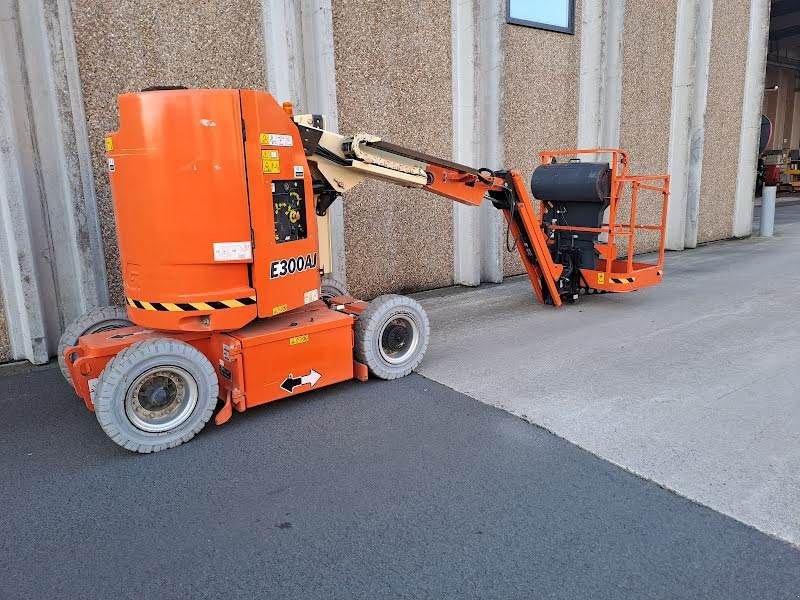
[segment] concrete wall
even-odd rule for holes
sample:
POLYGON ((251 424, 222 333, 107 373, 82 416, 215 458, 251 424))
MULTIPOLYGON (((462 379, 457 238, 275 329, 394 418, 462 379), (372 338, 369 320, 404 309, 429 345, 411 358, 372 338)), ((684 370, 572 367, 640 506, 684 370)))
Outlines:
MULTIPOLYGON (((333 3, 333 23, 340 130, 344 132, 370 132, 396 143, 449 159, 452 150, 451 40, 449 3, 438 0, 399 0, 389 5, 368 0, 341 0, 333 3)), ((453 280, 453 227, 451 202, 424 192, 372 181, 366 181, 345 195, 345 245, 347 282, 352 293, 370 297, 386 292, 427 289, 451 285, 453 280)))
POLYGON ((698 242, 730 237, 733 227, 733 207, 735 196, 741 122, 741 108, 743 100, 750 0, 730 0, 725 3, 715 2, 712 20, 712 29, 709 76, 705 124, 705 139, 698 221, 698 242))
MULTIPOLYGON (((577 142, 578 96, 581 0, 577 0, 575 21, 576 33, 572 35, 507 24, 503 26, 502 50, 504 54, 501 115, 502 123, 502 140, 506 167, 520 170, 527 180, 539 162, 538 154, 543 151, 574 147, 577 142)), ((524 269, 516 251, 509 253, 504 251, 504 271, 506 276, 523 273, 524 269)))
POLYGON ((116 0, 112 3, 93 0, 72 0, 73 20, 85 109, 89 132, 95 179, 112 301, 121 302, 122 294, 113 213, 105 167, 103 140, 105 133, 117 128, 116 96, 121 93, 155 85, 182 85, 192 87, 265 87, 260 0, 218 0, 206 3, 189 0, 116 0))
MULTIPOLYGON (((623 68, 620 133, 620 147, 629 151, 632 174, 662 174, 667 172, 668 164, 675 34, 676 4, 675 0, 629 0, 625 5, 622 63, 623 68)), ((640 195, 637 218, 638 223, 657 223, 661 200, 654 192, 640 195)), ((637 234, 637 251, 655 248, 657 236, 642 231, 637 234)), ((618 245, 627 243, 624 238, 618 238, 618 245)), ((622 211, 624 219, 627 212, 622 211)))

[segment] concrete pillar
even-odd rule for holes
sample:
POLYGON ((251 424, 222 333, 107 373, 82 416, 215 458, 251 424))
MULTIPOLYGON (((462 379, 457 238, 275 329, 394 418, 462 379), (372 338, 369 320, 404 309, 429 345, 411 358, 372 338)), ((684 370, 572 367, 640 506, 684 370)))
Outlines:
POLYGON ((667 218, 666 247, 673 251, 696 246, 704 134, 704 122, 708 79, 712 18, 712 0, 678 0, 672 92, 668 169, 671 176, 671 192, 667 218))
MULTIPOLYGON (((499 1, 477 0, 477 25, 476 70, 478 83, 476 93, 478 105, 475 128, 480 133, 477 142, 479 166, 494 169, 502 168, 504 161, 501 122, 501 92, 503 67, 502 32, 505 23, 505 2, 499 1)), ((503 281, 503 226, 504 220, 501 213, 487 201, 480 206, 481 272, 481 281, 498 283, 503 281)))
POLYGON ((745 71, 745 86, 741 120, 740 139, 737 180, 732 233, 733 237, 744 237, 750 235, 752 228, 755 177, 761 118, 761 109, 763 94, 768 40, 770 4, 769 0, 752 0, 750 7, 747 56, 745 71))
MULTIPOLYGON (((499 168, 501 164, 500 121, 500 91, 502 64, 500 41, 504 4, 498 1, 465 0, 451 3, 452 76, 453 110, 453 161, 477 167, 499 168)), ((488 201, 479 207, 471 207, 455 204, 453 214, 454 236, 454 283, 464 285, 478 285, 481 281, 502 282, 502 216, 488 201)))
POLYGON ((54 352, 63 326, 90 307, 108 302, 104 265, 72 28, 69 0, 0 0, 0 158, 0 170, 3 201, 1 205, 3 234, 0 243, 0 278, 13 358, 24 358, 36 363, 46 362, 54 352))
MULTIPOLYGON (((278 101, 291 100, 301 112, 311 112, 326 115, 326 129, 338 131, 338 111, 336 87, 331 0, 262 0, 266 79, 269 90, 278 101)), ((329 208, 326 220, 321 226, 327 227, 330 233, 330 243, 331 269, 334 276, 342 282, 346 282, 343 205, 338 200, 329 208)))
MULTIPOLYGON (((453 159, 457 163, 473 165, 477 159, 475 118, 476 114, 475 71, 476 38, 475 31, 475 7, 472 1, 451 2, 452 86, 453 159)), ((481 272, 480 208, 455 203, 453 209, 454 243, 454 267, 453 276, 455 284, 474 286, 481 284, 481 272)))
POLYGON ((612 148, 619 146, 622 75, 621 49, 623 36, 625 0, 584 0, 581 13, 581 49, 579 83, 579 107, 577 143, 580 148, 605 147, 612 148))
POLYGON ((687 177, 686 188, 686 214, 684 244, 685 248, 696 248, 698 241, 698 231, 705 134, 705 118, 709 77, 713 8, 713 0, 705 0, 697 3, 696 10, 694 36, 694 71, 690 122, 687 177))

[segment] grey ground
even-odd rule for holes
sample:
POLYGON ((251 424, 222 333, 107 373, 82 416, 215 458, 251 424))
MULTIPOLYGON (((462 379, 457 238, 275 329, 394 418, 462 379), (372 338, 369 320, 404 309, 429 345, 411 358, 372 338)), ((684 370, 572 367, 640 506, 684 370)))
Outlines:
POLYGON ((663 285, 634 294, 591 296, 581 303, 558 310, 535 304, 527 279, 471 290, 428 294, 424 302, 435 334, 420 373, 470 396, 517 414, 612 462, 766 532, 800 545, 800 205, 782 205, 777 208, 776 236, 710 244, 691 251, 668 254, 663 285))
POLYGON ((800 588, 800 553, 789 545, 642 480, 532 425, 416 375, 394 382, 348 383, 238 415, 224 427, 211 426, 186 446, 155 455, 132 455, 111 444, 54 369, 7 375, 0 380, 0 507, 0 596, 3 600, 70 599, 303 599, 330 598, 667 599, 797 599, 800 588))

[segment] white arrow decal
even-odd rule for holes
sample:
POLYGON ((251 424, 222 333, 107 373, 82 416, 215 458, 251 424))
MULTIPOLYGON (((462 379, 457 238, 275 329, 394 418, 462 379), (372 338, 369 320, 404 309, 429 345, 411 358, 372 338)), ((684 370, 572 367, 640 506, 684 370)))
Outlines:
POLYGON ((313 388, 318 381, 323 376, 312 368, 308 374, 300 377, 295 377, 290 373, 286 379, 282 383, 280 387, 289 393, 293 393, 295 388, 301 385, 309 384, 310 388, 313 388))
POLYGON ((306 375, 301 377, 301 384, 309 384, 312 389, 317 382, 318 382, 321 377, 321 374, 317 372, 312 368, 310 372, 306 375))

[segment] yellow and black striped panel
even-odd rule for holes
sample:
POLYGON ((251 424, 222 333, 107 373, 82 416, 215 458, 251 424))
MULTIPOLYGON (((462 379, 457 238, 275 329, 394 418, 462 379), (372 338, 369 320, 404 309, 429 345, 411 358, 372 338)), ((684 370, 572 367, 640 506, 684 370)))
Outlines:
POLYGON ((235 299, 201 302, 181 303, 159 302, 150 302, 126 298, 128 305, 137 308, 150 311, 181 312, 218 310, 252 305, 256 303, 256 296, 250 296, 235 299))
POLYGON ((634 277, 629 277, 631 278, 610 278, 610 282, 617 284, 629 284, 634 283, 635 279, 634 277))

